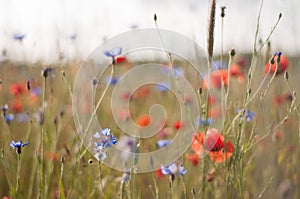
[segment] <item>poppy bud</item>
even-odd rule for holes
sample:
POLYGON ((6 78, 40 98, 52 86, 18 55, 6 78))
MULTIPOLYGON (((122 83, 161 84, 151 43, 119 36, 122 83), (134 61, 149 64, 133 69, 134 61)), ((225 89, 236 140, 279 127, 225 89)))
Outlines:
POLYGON ((231 49, 229 54, 231 55, 229 56, 233 56, 231 57, 235 56, 236 53, 234 49, 231 49))
POLYGON ((157 16, 158 15, 154 14, 154 19, 155 23, 157 20, 157 16))
POLYGON ((28 80, 27 83, 27 90, 30 91, 31 87, 30 80, 28 80))
POLYGON ((198 90, 198 93, 201 95, 203 91, 201 86, 198 90))
POLYGON ((221 8, 221 15, 220 15, 222 18, 225 17, 225 11, 226 7, 224 6, 219 7, 221 8))
POLYGON ((285 70, 284 77, 287 81, 289 79, 289 75, 287 71, 286 72, 285 70))

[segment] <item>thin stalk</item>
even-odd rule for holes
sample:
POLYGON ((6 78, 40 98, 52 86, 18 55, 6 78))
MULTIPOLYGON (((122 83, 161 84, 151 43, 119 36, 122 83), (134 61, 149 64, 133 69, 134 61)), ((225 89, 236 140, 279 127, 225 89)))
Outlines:
POLYGON ((20 178, 21 162, 21 154, 18 154, 17 167, 17 179, 16 183, 15 198, 17 199, 19 198, 19 194, 20 178))

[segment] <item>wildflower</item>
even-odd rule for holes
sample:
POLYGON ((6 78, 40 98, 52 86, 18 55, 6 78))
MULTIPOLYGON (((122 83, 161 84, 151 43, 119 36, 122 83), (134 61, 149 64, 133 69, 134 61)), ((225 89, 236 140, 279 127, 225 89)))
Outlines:
POLYGON ((160 148, 167 146, 170 144, 171 144, 172 141, 170 140, 158 140, 157 142, 157 146, 160 148))
POLYGON ((183 167, 183 165, 177 163, 173 163, 167 166, 163 166, 162 164, 161 169, 161 171, 163 175, 173 175, 177 174, 181 176, 184 176, 182 175, 186 174, 187 170, 183 167))
POLYGON ((105 149, 111 147, 111 146, 116 144, 117 143, 117 139, 114 137, 113 133, 110 132, 110 129, 107 128, 100 131, 101 132, 96 132, 93 136, 93 138, 97 140, 97 141, 94 142, 94 150, 96 157, 99 161, 104 160, 106 157, 105 149))
POLYGON ((213 68, 218 70, 223 69, 225 69, 227 65, 227 63, 223 61, 222 62, 219 60, 215 61, 213 63, 213 68))
POLYGON ((114 48, 110 50, 104 51, 104 54, 105 56, 113 58, 113 60, 114 60, 116 56, 121 55, 122 51, 122 48, 114 48))
POLYGON ((156 86, 157 90, 161 92, 165 92, 168 91, 168 84, 166 82, 162 82, 160 83, 156 86))
POLYGON ((13 96, 18 97, 22 95, 23 93, 24 95, 25 89, 26 91, 25 85, 18 83, 13 83, 15 84, 11 84, 10 87, 10 92, 13 96))
POLYGON ((191 162, 194 166, 198 165, 199 160, 198 162, 198 160, 199 158, 197 154, 188 154, 188 152, 185 156, 187 160, 191 162))
POLYGON ((124 183, 128 182, 130 179, 130 173, 129 172, 125 172, 122 176, 122 178, 121 182, 124 183))
POLYGON ((12 104, 12 107, 11 107, 14 112, 18 113, 22 111, 23 109, 23 105, 21 101, 19 100, 21 99, 15 99, 12 104))
POLYGON ((288 93, 285 94, 277 96, 275 96, 273 100, 275 105, 278 106, 280 106, 283 102, 288 101, 292 101, 293 99, 293 98, 292 94, 288 93))
POLYGON ((140 127, 144 127, 149 125, 151 122, 151 117, 148 115, 142 115, 142 116, 138 118, 136 122, 140 127))
POLYGON ((116 62, 117 64, 121 64, 127 62, 127 58, 124 56, 120 56, 116 58, 116 62))
MULTIPOLYGON (((244 116, 248 122, 251 122, 256 114, 254 113, 256 112, 252 112, 248 110, 245 110, 244 116)), ((238 108, 237 113, 240 113, 241 110, 239 109, 238 108)))
POLYGON ((144 98, 148 95, 150 91, 148 87, 141 87, 137 89, 132 96, 133 99, 139 99, 144 98))
POLYGON ((274 54, 274 55, 269 62, 266 63, 265 68, 265 74, 272 73, 270 74, 274 74, 276 71, 276 75, 281 74, 287 69, 288 65, 288 60, 285 56, 280 53, 282 52, 278 52, 274 54), (278 65, 277 72, 276 70, 277 64, 278 65))
POLYGON ((209 119, 197 119, 196 121, 196 125, 199 126, 207 126, 211 124, 212 122, 212 118, 207 118, 209 119))
POLYGON ((24 34, 13 34, 13 39, 17 41, 22 42, 26 35, 24 34))
POLYGON ((74 40, 73 41, 77 39, 77 35, 76 34, 72 34, 69 36, 70 40, 74 40))
POLYGON ((6 115, 5 113, 4 118, 4 119, 7 124, 11 124, 9 123, 14 120, 14 116, 15 115, 11 114, 6 115))
POLYGON ((17 153, 20 154, 21 154, 22 150, 22 147, 24 147, 28 145, 28 142, 22 143, 22 141, 20 140, 17 142, 11 141, 10 146, 15 149, 16 149, 17 153))
POLYGON ((163 175, 165 174, 163 174, 161 169, 157 169, 155 172, 156 177, 159 179, 160 179, 165 176, 163 175))
MULTIPOLYGON (((210 75, 210 79, 209 86, 212 88, 216 88, 220 89, 222 86, 222 81, 225 87, 226 86, 228 85, 228 71, 224 69, 222 70, 218 70, 212 71, 210 75)), ((202 86, 204 89, 208 89, 208 76, 206 76, 203 81, 202 86)))
POLYGON ((108 83, 112 86, 116 85, 118 83, 119 79, 118 77, 113 77, 111 79, 108 75, 106 78, 105 76, 105 83, 108 84, 108 83))
POLYGON ((29 116, 28 113, 20 113, 16 114, 16 120, 19 122, 27 122, 29 120, 29 116))
POLYGON ((193 150, 198 156, 200 158, 207 153, 208 153, 211 160, 217 163, 222 162, 227 159, 231 157, 234 151, 234 147, 232 143, 230 142, 225 142, 224 144, 224 137, 219 133, 217 129, 212 128, 208 130, 206 136, 202 133, 201 132, 193 136, 192 142, 191 146, 193 150))
POLYGON ((163 68, 162 71, 163 74, 167 75, 171 74, 172 69, 173 70, 173 74, 175 78, 179 78, 180 76, 184 76, 184 71, 180 68, 176 66, 173 66, 173 68, 167 66, 163 68))
POLYGON ((182 128, 183 128, 184 124, 180 121, 176 121, 176 123, 175 121, 173 125, 174 129, 178 130, 182 128))

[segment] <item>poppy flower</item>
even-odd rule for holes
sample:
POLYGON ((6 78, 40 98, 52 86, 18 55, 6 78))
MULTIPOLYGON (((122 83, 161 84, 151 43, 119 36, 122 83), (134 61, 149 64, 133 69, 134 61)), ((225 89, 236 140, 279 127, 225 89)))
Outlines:
POLYGON ((200 159, 207 152, 209 156, 211 161, 213 161, 217 163, 222 162, 231 157, 234 151, 234 147, 232 143, 230 142, 225 142, 224 144, 224 138, 221 134, 217 129, 212 128, 208 130, 206 136, 201 132, 193 136, 191 148, 198 156, 200 159))
POLYGON ((22 102, 18 99, 15 99, 13 102, 11 107, 13 111, 17 113, 22 112, 23 108, 22 102))
POLYGON ((25 85, 18 83, 13 83, 15 84, 11 84, 10 87, 10 92, 13 96, 18 97, 25 93, 26 90, 25 85))
POLYGON ((161 169, 157 169, 155 172, 156 177, 159 179, 163 178, 164 176, 164 174, 163 174, 161 169))
POLYGON ((151 123, 151 119, 149 115, 143 115, 137 119, 136 122, 140 127, 144 127, 149 125, 151 123))
POLYGON ((176 121, 176 123, 175 121, 173 125, 174 129, 178 130, 184 126, 184 124, 180 121, 176 121))
POLYGON ((132 98, 135 99, 142 99, 146 97, 146 95, 147 97, 150 91, 148 87, 141 87, 139 88, 133 93, 132 98))
MULTIPOLYGON (((210 77, 210 85, 209 83, 210 88, 216 88, 220 89, 222 85, 222 80, 224 84, 224 86, 227 86, 228 84, 228 71, 223 69, 224 70, 215 70, 211 72, 210 77)), ((208 89, 208 77, 207 75, 204 79, 203 83, 202 85, 204 89, 208 89)))
POLYGON ((293 96, 289 93, 287 93, 282 95, 276 96, 274 97, 273 101, 276 106, 280 106, 283 102, 287 101, 291 101, 293 100, 293 96))
POLYGON ((274 74, 276 72, 276 75, 281 74, 287 69, 288 65, 288 60, 285 56, 280 53, 282 52, 277 52, 279 53, 275 53, 275 54, 271 59, 270 61, 266 63, 265 68, 265 74, 270 73, 270 74, 274 74), (276 65, 278 64, 278 67, 277 72, 276 69, 276 65), (279 63, 277 63, 278 61, 279 63))
POLYGON ((127 62, 127 58, 124 56, 120 56, 116 58, 116 63, 119 64, 127 62))
POLYGON ((198 155, 194 153, 195 154, 186 154, 185 156, 187 160, 191 162, 194 166, 198 165, 199 161, 199 159, 198 155))

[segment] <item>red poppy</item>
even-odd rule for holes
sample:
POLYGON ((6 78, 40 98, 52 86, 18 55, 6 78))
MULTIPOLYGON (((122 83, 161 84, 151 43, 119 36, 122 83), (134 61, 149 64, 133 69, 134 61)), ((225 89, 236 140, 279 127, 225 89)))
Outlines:
POLYGON ((178 130, 184 126, 184 124, 180 121, 176 121, 176 123, 175 121, 173 125, 174 129, 178 130))
MULTIPOLYGON (((210 75, 210 88, 216 88, 220 89, 222 85, 222 80, 225 87, 226 86, 228 85, 228 71, 226 70, 214 70, 216 71, 212 71, 210 75)), ((208 89, 208 77, 205 77, 204 81, 203 82, 203 87, 204 89, 208 89)))
POLYGON ((199 159, 198 161, 199 158, 197 154, 186 154, 186 159, 191 162, 194 166, 198 165, 199 159))
POLYGON ((151 123, 151 119, 149 115, 142 115, 142 116, 138 118, 136 122, 140 127, 144 127, 149 125, 151 123))
POLYGON ((124 56, 120 56, 116 58, 116 63, 119 64, 126 62, 127 62, 127 58, 124 56))
POLYGON ((139 88, 133 93, 132 98, 135 99, 139 99, 144 98, 148 95, 150 91, 148 87, 141 87, 139 88))
POLYGON ((47 151, 45 153, 45 158, 51 160, 56 161, 57 159, 57 154, 55 152, 47 151))
POLYGON ((222 162, 231 157, 234 151, 234 147, 232 143, 228 142, 224 143, 224 137, 219 133, 220 132, 216 129, 213 128, 208 130, 206 135, 205 137, 204 133, 199 133, 193 136, 192 143, 191 147, 195 153, 200 158, 202 158, 206 151, 208 153, 211 160, 217 163, 222 162))
POLYGON ((293 96, 289 93, 284 94, 279 96, 275 96, 273 100, 275 105, 278 106, 280 106, 283 102, 287 101, 291 101, 293 100, 293 96))
POLYGON ((21 102, 18 98, 14 100, 12 104, 12 106, 11 106, 13 111, 18 113, 21 112, 22 112, 23 108, 22 102, 21 102))
POLYGON ((280 62, 279 62, 277 71, 276 71, 276 67, 278 58, 278 55, 273 56, 274 62, 271 66, 270 62, 267 62, 265 66, 265 73, 266 75, 269 71, 269 73, 274 74, 275 70, 276 72, 276 75, 283 73, 287 68, 288 66, 288 59, 283 55, 280 56, 280 62))
POLYGON ((159 169, 155 171, 155 174, 158 179, 160 179, 164 177, 163 173, 162 173, 161 169, 159 169))
POLYGON ((13 83, 15 84, 11 84, 10 87, 10 93, 16 97, 18 97, 22 95, 26 90, 26 86, 22 84, 18 83, 13 83))

